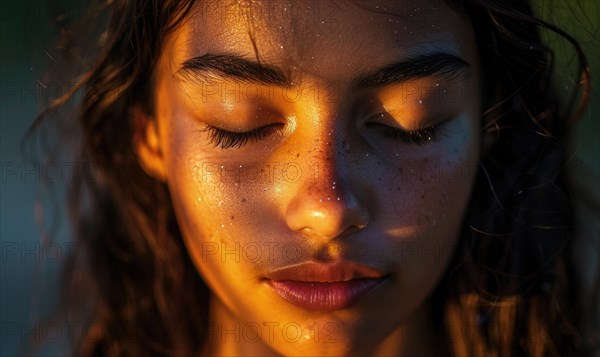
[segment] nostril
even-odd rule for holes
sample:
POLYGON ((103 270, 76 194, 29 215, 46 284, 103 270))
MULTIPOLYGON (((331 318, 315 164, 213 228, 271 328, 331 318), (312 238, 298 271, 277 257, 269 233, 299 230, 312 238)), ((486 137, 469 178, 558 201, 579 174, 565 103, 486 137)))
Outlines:
POLYGON ((355 225, 349 227, 339 235, 339 237, 343 237, 348 236, 367 227, 367 226, 366 222, 365 224, 361 224, 355 225))

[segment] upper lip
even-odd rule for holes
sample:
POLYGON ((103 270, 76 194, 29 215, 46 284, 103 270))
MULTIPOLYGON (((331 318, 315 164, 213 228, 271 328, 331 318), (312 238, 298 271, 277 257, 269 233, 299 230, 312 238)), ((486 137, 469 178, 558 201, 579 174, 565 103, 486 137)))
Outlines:
POLYGON ((380 278, 386 275, 380 271, 370 266, 352 262, 339 261, 334 263, 320 263, 310 262, 278 269, 271 272, 266 275, 266 279, 277 280, 289 280, 305 282, 340 282, 363 278, 380 278))

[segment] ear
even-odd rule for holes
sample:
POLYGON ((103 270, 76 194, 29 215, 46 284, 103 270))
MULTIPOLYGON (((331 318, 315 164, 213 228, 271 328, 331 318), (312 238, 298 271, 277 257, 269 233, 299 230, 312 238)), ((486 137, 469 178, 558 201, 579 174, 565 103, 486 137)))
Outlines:
POLYGON ((133 108, 131 113, 133 128, 133 145, 140 165, 149 176, 161 181, 166 181, 166 171, 163 153, 161 146, 160 137, 156 118, 149 116, 140 108, 133 108))

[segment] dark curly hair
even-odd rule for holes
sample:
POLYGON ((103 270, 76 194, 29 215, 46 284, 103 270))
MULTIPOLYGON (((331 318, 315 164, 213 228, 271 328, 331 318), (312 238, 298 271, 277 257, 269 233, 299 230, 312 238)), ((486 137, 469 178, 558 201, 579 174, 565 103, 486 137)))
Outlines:
MULTIPOLYGON (((528 0, 447 0, 454 8, 468 16, 474 25, 484 78, 484 111, 481 116, 481 132, 494 132, 497 140, 480 163, 474 190, 451 266, 434 292, 432 308, 441 333, 446 336, 449 350, 457 356, 582 356, 593 353, 589 329, 597 325, 597 320, 585 320, 599 294, 596 288, 587 305, 581 303, 573 259, 574 216, 573 194, 566 177, 568 131, 584 112, 590 93, 590 70, 580 44, 560 29, 535 17, 528 0), (576 51, 580 79, 570 102, 561 101, 551 84, 554 53, 541 40, 540 29, 548 30, 566 39, 576 51)), ((113 0, 94 7, 98 22, 105 24, 99 42, 88 41, 89 48, 79 46, 72 30, 66 30, 60 46, 67 57, 85 59, 82 54, 96 53, 72 90, 43 111, 30 131, 35 132, 48 125, 58 128, 61 150, 70 152, 81 162, 94 163, 95 175, 76 173, 67 193, 74 239, 88 254, 72 256, 64 271, 64 309, 71 320, 90 322, 74 343, 74 354, 82 356, 190 356, 201 351, 208 334, 208 289, 188 256, 175 217, 167 186, 143 172, 133 146, 134 124, 131 113, 133 107, 152 113, 153 72, 166 35, 176 29, 195 4, 193 0, 113 0), (61 112, 79 92, 82 96, 72 116, 61 112)))

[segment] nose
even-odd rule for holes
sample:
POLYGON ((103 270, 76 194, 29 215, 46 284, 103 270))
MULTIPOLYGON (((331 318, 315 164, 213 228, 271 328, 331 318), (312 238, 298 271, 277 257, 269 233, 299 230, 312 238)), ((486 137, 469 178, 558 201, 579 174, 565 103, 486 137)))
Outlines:
POLYGON ((311 166, 317 169, 314 175, 306 175, 303 179, 287 208, 286 220, 289 228, 320 240, 329 240, 352 233, 367 226, 369 219, 368 211, 357 195, 355 189, 344 165, 343 150, 335 150, 335 142, 320 143, 322 150, 311 150, 316 154, 312 158, 311 166))

